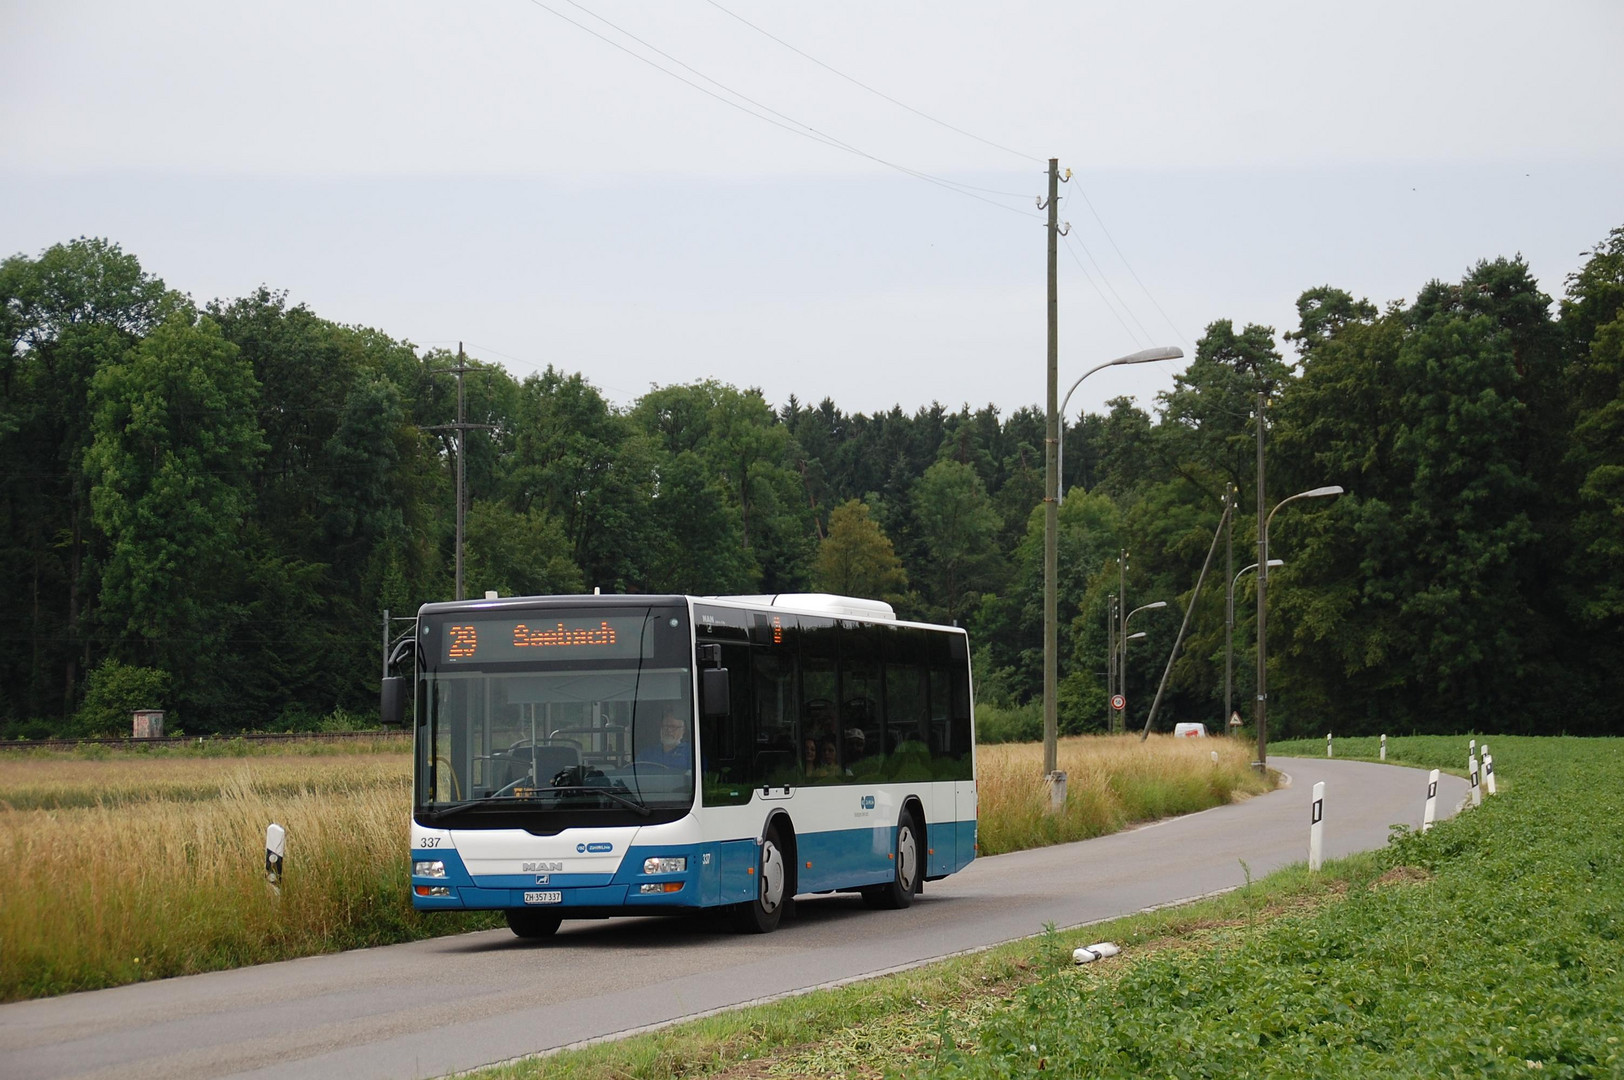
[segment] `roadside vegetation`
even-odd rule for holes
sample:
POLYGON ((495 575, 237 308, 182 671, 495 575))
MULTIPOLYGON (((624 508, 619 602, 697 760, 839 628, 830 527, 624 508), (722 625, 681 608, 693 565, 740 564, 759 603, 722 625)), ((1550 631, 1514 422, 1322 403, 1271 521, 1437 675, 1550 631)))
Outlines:
MULTIPOLYGON (((14 1000, 499 926, 502 919, 489 913, 418 915, 408 904, 409 743, 396 739, 374 743, 270 748, 241 743, 238 757, 213 748, 34 750, 0 754, 0 930, 0 1000, 14 1000), (268 888, 262 868, 265 827, 274 821, 288 829, 287 876, 279 895, 268 888)), ((1218 740, 1180 740, 1160 736, 1143 745, 1134 737, 1064 739, 1060 764, 1071 776, 1067 815, 1045 816, 1040 746, 1001 746, 981 750, 981 850, 996 853, 1107 833, 1136 821, 1199 810, 1263 787, 1243 753, 1218 740)))
MULTIPOLYGON (((1624 812, 1624 740, 1490 736, 1501 793, 1422 835, 1399 831, 1386 849, 1328 863, 1317 875, 1298 864, 1216 899, 1039 937, 902 974, 722 1015, 637 1037, 481 1071, 480 1080, 718 1077, 737 1079, 786 1076, 1014 1077, 1046 1073, 1088 1077, 1369 1076, 1432 1078, 1440 1076, 1614 1077, 1624 1075, 1624 839, 1615 824, 1624 812), (1079 968, 1070 950, 1101 939, 1123 944, 1122 955, 1079 968)), ((1389 739, 1388 761, 1444 769, 1465 758, 1466 736, 1389 739)), ((1324 755, 1323 739, 1275 745, 1281 755, 1324 755)))
POLYGON ((1118 831, 1131 823, 1195 812, 1272 789, 1273 781, 1251 769, 1252 748, 1236 740, 1175 738, 1161 734, 1143 742, 1137 735, 1069 737, 1058 741, 1057 769, 1067 773, 1067 798, 1065 814, 1048 814, 1049 793, 1040 781, 1044 748, 1036 742, 978 747, 979 853, 990 855, 1088 838, 1118 831))
MULTIPOLYGON (((465 594, 838 592, 890 600, 900 616, 967 628, 989 742, 1035 739, 1043 673, 1044 409, 961 405, 952 381, 924 381, 945 397, 856 412, 825 396, 816 363, 800 373, 802 401, 711 381, 654 387, 624 405, 609 401, 567 350, 555 366, 526 374, 472 354, 462 394, 453 354, 324 318, 269 287, 200 304, 107 239, 78 238, 0 263, 0 596, 9 647, 0 651, 0 737, 86 736, 131 731, 131 709, 164 709, 169 732, 344 729, 375 717, 383 619, 454 594, 457 491, 463 491, 465 594), (453 431, 459 398, 474 429, 453 431)), ((1241 570, 1258 537, 1254 411, 1263 392, 1269 498, 1336 484, 1345 495, 1295 503, 1274 520, 1273 735, 1450 730, 1476 723, 1526 733, 1620 734, 1624 686, 1624 229, 1611 230, 1565 282, 1539 281, 1519 257, 1426 268, 1410 297, 1392 302, 1305 280, 1292 326, 1243 325, 1213 311, 1163 394, 1063 417, 1065 501, 1058 509, 1057 672, 1062 734, 1086 734, 1106 724, 1112 688, 1141 716, 1156 693, 1185 609, 1193 616, 1163 699, 1163 720, 1217 717, 1224 681, 1226 575, 1191 596, 1229 484, 1236 490, 1235 702, 1253 701, 1254 577, 1241 570), (1119 687, 1104 680, 1111 594, 1145 611, 1119 687)))

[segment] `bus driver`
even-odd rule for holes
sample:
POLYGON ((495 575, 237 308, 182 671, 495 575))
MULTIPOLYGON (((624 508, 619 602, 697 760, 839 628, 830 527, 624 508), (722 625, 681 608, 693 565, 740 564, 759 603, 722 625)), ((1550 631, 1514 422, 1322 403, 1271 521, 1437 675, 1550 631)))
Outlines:
POLYGON ((690 743, 684 741, 685 725, 674 709, 668 706, 664 711, 659 726, 659 745, 643 752, 642 759, 677 771, 687 771, 692 769, 692 756, 690 743))

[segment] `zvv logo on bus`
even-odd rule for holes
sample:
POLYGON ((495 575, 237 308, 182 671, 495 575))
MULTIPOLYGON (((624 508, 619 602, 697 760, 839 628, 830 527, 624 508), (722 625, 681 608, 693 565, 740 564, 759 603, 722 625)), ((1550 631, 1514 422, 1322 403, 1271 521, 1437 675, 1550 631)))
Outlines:
POLYGON ((865 810, 871 810, 875 808, 876 802, 875 796, 871 795, 865 795, 860 798, 861 808, 865 810))
POLYGON ((613 844, 605 842, 593 842, 595 843, 578 844, 577 849, 578 853, 607 853, 612 851, 613 844))

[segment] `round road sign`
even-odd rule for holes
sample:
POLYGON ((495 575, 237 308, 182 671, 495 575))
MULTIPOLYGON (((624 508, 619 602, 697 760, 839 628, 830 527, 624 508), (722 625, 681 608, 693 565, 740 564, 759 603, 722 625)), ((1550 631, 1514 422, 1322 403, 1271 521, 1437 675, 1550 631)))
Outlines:
POLYGON ((1113 695, 1111 702, 1112 708, 1119 711, 1125 709, 1125 697, 1122 695, 1113 695))

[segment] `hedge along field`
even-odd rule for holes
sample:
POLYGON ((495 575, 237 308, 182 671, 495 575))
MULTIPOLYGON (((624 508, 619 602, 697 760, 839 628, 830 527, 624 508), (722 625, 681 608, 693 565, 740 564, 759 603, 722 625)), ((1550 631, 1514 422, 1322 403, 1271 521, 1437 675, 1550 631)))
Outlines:
MULTIPOLYGON (((1049 1070, 1061 1075, 1102 1077, 1355 1076, 1624 1076, 1624 778, 1624 740, 1488 736, 1501 793, 1423 835, 1400 832, 1341 900, 1311 913, 1270 922, 1258 932, 1205 953, 1131 956, 1056 973, 1027 990, 909 1074, 924 1077, 1008 1077, 1049 1070)), ((1389 740, 1389 760, 1426 767, 1464 767, 1467 736, 1389 740)), ((1324 755, 1323 739, 1275 745, 1280 754, 1324 755)))

